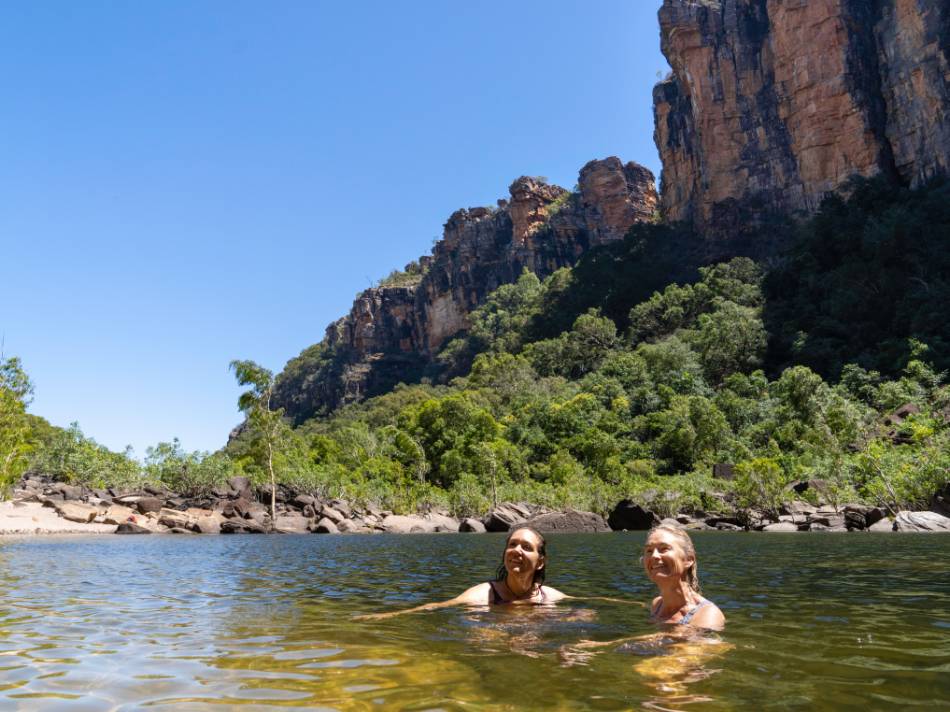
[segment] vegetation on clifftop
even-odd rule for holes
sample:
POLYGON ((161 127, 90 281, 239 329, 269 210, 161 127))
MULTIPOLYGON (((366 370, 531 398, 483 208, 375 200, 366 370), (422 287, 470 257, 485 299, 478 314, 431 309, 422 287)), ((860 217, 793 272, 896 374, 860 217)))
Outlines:
MULTIPOLYGON (((620 499, 629 496, 661 512, 775 510, 793 480, 824 479, 825 496, 839 502, 866 501, 892 508, 921 507, 950 476, 950 390, 943 371, 950 364, 947 278, 950 273, 950 202, 946 183, 910 192, 875 181, 857 185, 849 200, 829 199, 813 219, 793 229, 799 234, 793 248, 762 265, 744 256, 703 263, 708 243, 678 226, 637 225, 623 241, 594 250, 572 269, 562 269, 543 281, 529 273, 497 290, 471 316, 471 330, 448 344, 439 356, 432 381, 398 386, 388 393, 279 431, 267 455, 279 481, 298 489, 410 511, 424 504, 446 505, 459 514, 482 513, 493 501, 518 500, 604 512, 620 499), (712 478, 713 464, 732 463, 736 477, 729 481, 712 478)), ((251 420, 221 453, 211 456, 188 455, 164 443, 147 469, 136 474, 170 484, 185 472, 219 482, 229 473, 244 473, 264 483, 268 467, 257 426, 251 420)), ((76 437, 33 437, 32 466, 48 470, 85 441, 76 437)), ((301 356, 333 367, 333 355, 316 346, 301 356)), ((64 465, 57 471, 72 479, 89 478, 88 470, 64 465)), ((321 388, 312 378, 300 387, 321 388)))

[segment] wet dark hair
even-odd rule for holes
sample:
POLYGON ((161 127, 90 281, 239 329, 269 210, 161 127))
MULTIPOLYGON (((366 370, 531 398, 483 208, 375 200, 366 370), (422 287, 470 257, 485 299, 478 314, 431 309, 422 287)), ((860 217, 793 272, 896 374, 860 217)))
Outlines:
POLYGON ((538 540, 538 552, 545 565, 541 568, 534 571, 532 583, 537 586, 541 586, 545 580, 546 568, 546 541, 543 535, 532 527, 526 526, 519 526, 511 530, 506 540, 502 556, 502 562, 497 571, 496 576, 496 581, 504 581, 508 573, 504 563, 504 554, 514 533, 521 531, 528 531, 535 535, 538 540))

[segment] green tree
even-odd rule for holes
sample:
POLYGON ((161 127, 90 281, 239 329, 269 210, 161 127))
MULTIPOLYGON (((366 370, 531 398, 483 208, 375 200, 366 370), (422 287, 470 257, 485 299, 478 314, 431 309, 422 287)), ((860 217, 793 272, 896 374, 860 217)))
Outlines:
POLYGON ((272 372, 250 360, 233 360, 230 365, 239 384, 251 387, 239 396, 238 407, 245 414, 247 426, 253 434, 253 440, 260 444, 259 461, 269 478, 271 499, 271 528, 276 525, 276 504, 277 478, 275 464, 275 455, 281 441, 281 437, 286 426, 283 421, 283 409, 271 410, 271 403, 275 382, 272 372))
POLYGON ((28 457, 34 446, 29 420, 26 411, 33 389, 32 385, 18 358, 0 359, 0 489, 4 493, 16 482, 28 465, 28 457))

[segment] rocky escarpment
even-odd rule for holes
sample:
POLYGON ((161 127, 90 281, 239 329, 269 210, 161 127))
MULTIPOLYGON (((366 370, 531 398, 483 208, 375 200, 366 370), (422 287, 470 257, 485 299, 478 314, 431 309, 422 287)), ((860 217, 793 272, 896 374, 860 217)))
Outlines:
POLYGON ((417 376, 449 339, 469 327, 469 314, 498 286, 515 281, 527 269, 541 276, 574 264, 584 252, 594 246, 622 239, 633 224, 653 219, 658 201, 652 173, 642 166, 613 157, 589 162, 580 171, 576 193, 537 179, 523 176, 510 185, 508 200, 499 200, 497 206, 460 209, 450 216, 431 256, 422 257, 415 278, 406 275, 394 284, 369 288, 357 296, 349 313, 328 327, 324 341, 290 362, 278 380, 274 402, 298 423, 313 415, 374 394, 417 376))
POLYGON ((662 49, 672 68, 671 76, 654 88, 655 138, 663 164, 661 187, 663 217, 708 226, 727 225, 738 205, 778 211, 813 211, 825 194, 838 188, 851 176, 891 175, 914 186, 950 168, 950 8, 944 0, 665 0, 659 12, 662 49))

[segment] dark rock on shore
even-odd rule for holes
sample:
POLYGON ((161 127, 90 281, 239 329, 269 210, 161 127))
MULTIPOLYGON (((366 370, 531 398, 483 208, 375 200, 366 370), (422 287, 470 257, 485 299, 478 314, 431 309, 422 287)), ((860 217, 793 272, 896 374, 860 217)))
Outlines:
POLYGON ((621 500, 611 512, 607 520, 610 528, 615 531, 626 530, 647 530, 660 523, 660 517, 630 500, 621 500))
POLYGON ((526 521, 524 525, 529 526, 542 533, 563 532, 606 532, 612 530, 600 515, 589 512, 582 512, 569 509, 562 512, 553 512, 534 517, 526 521))
POLYGON ((485 528, 489 532, 508 532, 513 526, 521 524, 531 517, 533 513, 527 505, 511 503, 502 503, 489 511, 484 521, 485 528))
MULTIPOLYGON (((554 512, 532 504, 506 502, 492 508, 482 521, 472 518, 458 520, 442 510, 401 516, 372 506, 356 507, 347 502, 279 486, 276 519, 272 524, 268 488, 255 489, 247 478, 236 477, 212 493, 189 499, 161 487, 148 486, 138 490, 96 490, 57 482, 48 477, 32 473, 21 480, 14 489, 14 502, 37 502, 55 511, 59 517, 68 521, 97 526, 117 526, 119 533, 259 533, 272 532, 292 534, 321 533, 370 533, 507 532, 524 524, 544 532, 597 532, 613 530, 647 530, 661 522, 657 514, 628 499, 617 504, 606 521, 598 514, 570 509, 554 512)), ((794 498, 780 506, 780 514, 751 510, 736 511, 731 515, 713 514, 697 511, 663 519, 662 523, 690 530, 789 532, 884 531, 950 531, 950 518, 939 512, 900 512, 896 520, 887 519, 883 508, 854 503, 834 507, 818 496, 816 504, 794 498)), ((947 506, 950 484, 933 495, 932 510, 947 506)), ((723 503, 717 510, 728 512, 735 506, 727 500, 716 498, 723 503)), ((817 493, 820 480, 805 483, 817 493)))
POLYGON ((115 533, 118 534, 128 535, 137 534, 150 534, 152 531, 133 523, 129 522, 125 522, 118 525, 115 533))

